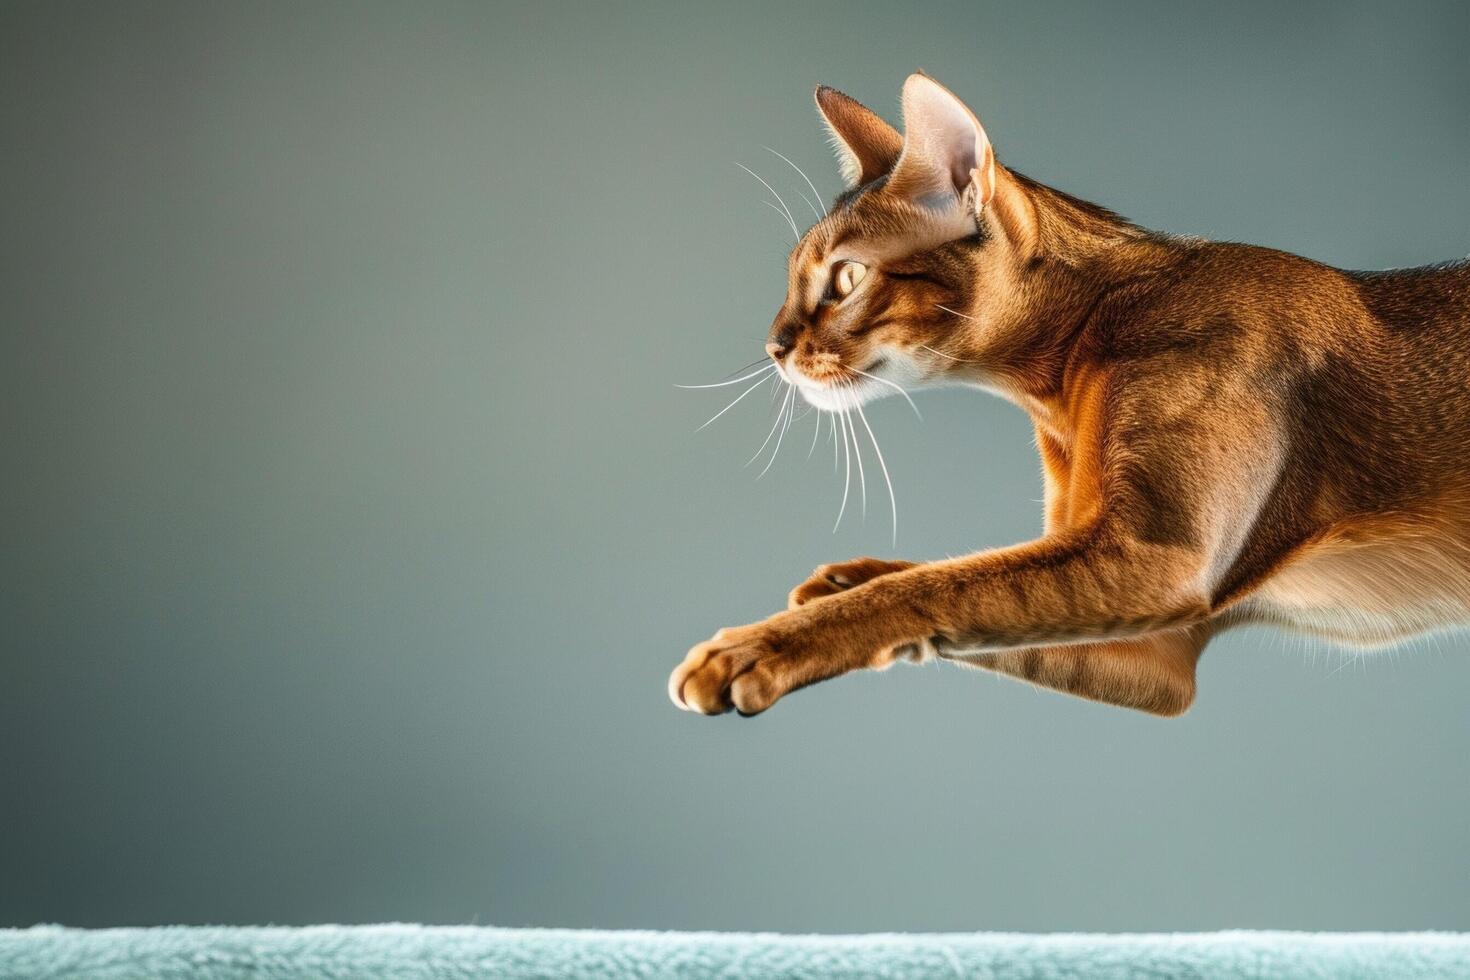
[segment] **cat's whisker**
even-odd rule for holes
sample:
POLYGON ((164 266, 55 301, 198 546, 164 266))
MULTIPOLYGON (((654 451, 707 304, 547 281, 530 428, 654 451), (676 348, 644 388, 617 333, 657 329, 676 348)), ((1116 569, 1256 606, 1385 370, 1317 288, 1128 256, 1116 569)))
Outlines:
MULTIPOLYGON (((780 409, 777 413, 776 418, 767 436, 758 449, 743 465, 748 468, 763 452, 774 436, 784 417, 787 401, 783 399, 780 409)), ((787 394, 787 399, 790 393, 789 388, 787 394)))
MULTIPOLYGON (((783 154, 768 146, 762 146, 768 151, 774 154, 792 167, 800 175, 812 192, 813 200, 820 201, 822 197, 808 176, 798 165, 783 154)), ((807 201, 819 221, 823 215, 811 199, 807 201)), ((802 198, 806 200, 805 195, 801 194, 802 198)))
MULTIPOLYGON (((866 514, 866 491, 865 472, 862 454, 858 440, 855 425, 851 419, 851 407, 844 407, 844 413, 847 418, 848 427, 851 434, 853 453, 857 461, 860 479, 861 501, 861 513, 865 521, 866 514)), ((853 404, 858 403, 854 397, 853 404)))
MULTIPOLYGON (((770 358, 764 354, 763 356, 747 364, 729 372, 725 375, 721 376, 721 380, 770 362, 770 358)), ((763 337, 754 338, 757 343, 764 344, 767 339, 763 337)))
POLYGON ((701 431, 707 427, 732 408, 752 392, 775 376, 774 374, 767 374, 744 391, 723 409, 700 426, 695 431, 701 431))
MULTIPOLYGON (((781 207, 769 201, 762 199, 761 202, 772 209, 792 223, 793 230, 795 229, 794 222, 789 213, 781 207)), ((796 233, 799 241, 799 233, 796 233)))
POLYGON ((796 194, 807 204, 820 221, 821 214, 814 202, 806 196, 806 194, 799 189, 797 189, 796 194))
POLYGON ((794 403, 795 387, 788 385, 788 393, 785 405, 785 423, 782 427, 770 458, 761 472, 756 479, 761 479, 774 463, 779 453, 784 435, 790 426, 794 412, 794 403))
POLYGON ((935 304, 937 308, 967 320, 975 320, 976 318, 970 315, 961 312, 940 304, 935 304))
POLYGON ((675 384, 674 387, 688 390, 717 388, 736 384, 755 377, 772 370, 777 366, 773 362, 766 366, 732 380, 708 384, 693 385, 675 384))
POLYGON ((742 164, 736 162, 736 166, 748 173, 766 188, 780 203, 780 209, 789 224, 794 235, 799 242, 801 236, 789 208, 776 190, 768 183, 751 169, 742 164))
POLYGON ((845 512, 849 494, 851 470, 851 458, 848 452, 845 416, 839 418, 836 412, 834 416, 842 426, 842 443, 843 455, 846 465, 842 500, 837 518, 833 528, 833 534, 837 531, 845 512))
POLYGON ((901 394, 913 410, 921 422, 923 418, 921 413, 907 391, 897 384, 869 373, 853 367, 847 369, 857 374, 893 388, 901 394))
MULTIPOLYGON (((733 371, 728 374, 735 374, 762 365, 771 359, 766 354, 755 360, 733 371)), ((756 338, 757 343, 764 343, 765 337, 756 338)))
POLYGON ((897 526, 896 499, 890 477, 879 445, 860 404, 857 404, 857 410, 860 418, 868 434, 874 448, 890 498, 890 506, 892 518, 892 542, 896 547, 897 526))
POLYGON ((828 412, 829 426, 829 439, 832 444, 834 452, 834 475, 837 471, 839 466, 838 449, 836 436, 837 430, 836 415, 832 412, 828 412))
POLYGON ((798 420, 797 409, 799 404, 798 393, 796 386, 788 384, 790 391, 790 402, 786 414, 786 421, 782 429, 783 434, 792 427, 792 425, 798 420))
POLYGON ((809 462, 813 455, 820 436, 822 431, 822 417, 821 413, 816 413, 813 438, 806 458, 809 462))
POLYGON ((921 344, 917 345, 922 349, 927 350, 938 355, 954 361, 966 363, 980 363, 971 359, 960 358, 942 351, 936 349, 927 345, 921 344))

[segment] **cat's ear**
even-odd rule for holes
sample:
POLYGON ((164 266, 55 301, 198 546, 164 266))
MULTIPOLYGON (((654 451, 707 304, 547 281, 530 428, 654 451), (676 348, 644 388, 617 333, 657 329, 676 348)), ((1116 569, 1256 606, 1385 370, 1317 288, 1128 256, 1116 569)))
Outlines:
POLYGON ((895 129, 867 107, 836 90, 826 86, 818 86, 815 94, 816 104, 828 129, 837 154, 842 177, 849 188, 867 183, 890 172, 898 160, 903 149, 903 139, 895 129))
POLYGON ((975 114, 949 90, 923 73, 915 73, 906 79, 901 96, 905 130, 902 151, 889 182, 887 190, 942 208, 961 204, 976 216, 994 198, 997 187, 996 165, 990 141, 975 114))

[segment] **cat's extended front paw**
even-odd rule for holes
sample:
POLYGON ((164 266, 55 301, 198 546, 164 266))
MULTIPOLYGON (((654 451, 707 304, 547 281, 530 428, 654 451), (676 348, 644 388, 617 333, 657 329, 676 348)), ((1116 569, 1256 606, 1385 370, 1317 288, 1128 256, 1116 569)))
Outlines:
POLYGON ((809 602, 848 590, 880 576, 914 567, 916 563, 908 561, 891 561, 862 556, 850 561, 819 566, 809 578, 794 588, 788 595, 788 609, 795 609, 809 602))
POLYGON ((720 630, 713 638, 692 648, 669 680, 669 695, 678 707, 708 715, 724 714, 733 708, 744 716, 760 713, 793 690, 865 665, 851 662, 852 657, 839 649, 824 650, 813 644, 811 636, 800 631, 792 614, 786 613, 757 624, 720 630))
POLYGON ((709 640, 692 648, 669 678, 669 695, 676 705, 684 709, 710 715, 722 714, 734 708, 744 714, 755 713, 769 706, 781 693, 772 682, 774 662, 780 655, 782 643, 763 623, 748 626, 722 629, 709 640))

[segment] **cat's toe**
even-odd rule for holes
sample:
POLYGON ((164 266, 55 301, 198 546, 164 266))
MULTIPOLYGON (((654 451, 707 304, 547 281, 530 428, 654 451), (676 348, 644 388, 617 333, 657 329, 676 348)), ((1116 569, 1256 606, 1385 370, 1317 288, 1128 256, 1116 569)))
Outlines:
POLYGON ((815 575, 793 589, 788 596, 788 609, 794 609, 814 600, 835 594, 844 590, 846 586, 838 585, 825 578, 815 575))
POLYGON ((788 609, 794 609, 809 602, 848 590, 880 576, 912 567, 913 563, 904 561, 890 561, 868 557, 862 557, 845 562, 826 564, 817 567, 811 576, 790 592, 788 598, 788 609))
POLYGON ((723 713, 731 708, 724 694, 730 671, 728 659, 720 655, 711 642, 694 647, 671 675, 669 682, 669 695, 676 705, 685 710, 711 715, 723 713))
POLYGON ((731 702, 736 711, 742 716, 749 717, 763 712, 778 700, 784 691, 771 671, 764 664, 757 664, 733 679, 729 689, 731 702))

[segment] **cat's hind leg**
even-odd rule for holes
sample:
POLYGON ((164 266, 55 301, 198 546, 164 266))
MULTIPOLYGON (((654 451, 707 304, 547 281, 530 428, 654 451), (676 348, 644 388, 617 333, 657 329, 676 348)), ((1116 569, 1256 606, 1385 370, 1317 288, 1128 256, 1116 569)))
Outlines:
POLYGON ((1100 702, 1170 717, 1183 714, 1193 702, 1196 686, 1196 664, 1216 627, 1209 621, 1186 628, 1155 633, 1132 639, 967 654, 961 651, 945 651, 942 642, 937 646, 940 658, 1011 676, 1046 688, 1100 702))

